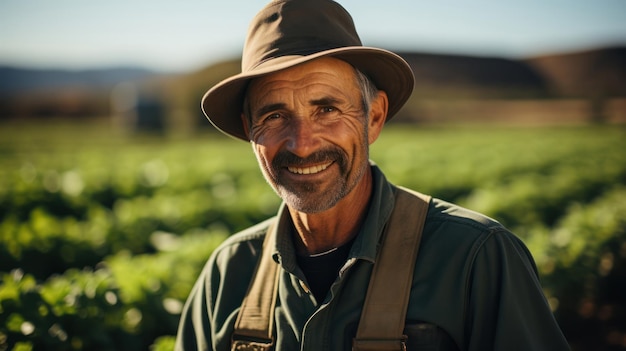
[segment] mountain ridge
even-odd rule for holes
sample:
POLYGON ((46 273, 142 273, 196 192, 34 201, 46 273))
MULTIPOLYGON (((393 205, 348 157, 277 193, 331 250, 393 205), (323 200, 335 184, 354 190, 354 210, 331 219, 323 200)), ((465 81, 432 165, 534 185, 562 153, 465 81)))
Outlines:
MULTIPOLYGON (((626 96, 626 46, 591 49, 575 52, 553 53, 523 59, 410 51, 398 52, 413 68, 416 80, 412 100, 445 99, 494 99, 498 100, 525 99, 601 99, 626 96)), ((215 62, 195 71, 183 73, 164 73, 137 67, 124 67, 78 70, 48 69, 32 69, 0 66, 0 119, 21 116, 100 116, 110 114, 110 101, 112 89, 121 83, 131 83, 141 92, 152 94, 164 104, 172 108, 185 110, 192 114, 200 114, 198 107, 202 95, 212 86, 224 78, 239 73, 240 58, 215 62)))
POLYGON ((139 67, 124 66, 108 68, 98 68, 77 70, 63 69, 29 68, 4 65, 0 65, 0 94, 20 93, 35 90, 42 90, 62 88, 107 88, 124 81, 135 81, 162 75, 164 74, 155 71, 139 67))

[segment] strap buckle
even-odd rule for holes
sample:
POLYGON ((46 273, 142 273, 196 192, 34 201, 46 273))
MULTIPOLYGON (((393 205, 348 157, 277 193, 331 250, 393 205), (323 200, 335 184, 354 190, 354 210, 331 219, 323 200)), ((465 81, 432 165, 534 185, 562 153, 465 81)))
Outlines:
POLYGON ((237 336, 233 335, 231 346, 231 351, 269 351, 273 350, 274 344, 274 339, 260 339, 244 337, 238 339, 237 336))
POLYGON ((406 335, 402 335, 402 339, 360 339, 354 338, 353 340, 352 351, 407 351, 406 343, 408 338, 406 335))

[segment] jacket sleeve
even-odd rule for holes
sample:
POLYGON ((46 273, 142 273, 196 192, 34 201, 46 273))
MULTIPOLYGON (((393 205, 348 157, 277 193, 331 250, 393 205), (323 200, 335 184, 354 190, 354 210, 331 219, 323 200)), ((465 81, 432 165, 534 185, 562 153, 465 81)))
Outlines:
POLYGON ((195 284, 186 302, 182 312, 177 333, 175 347, 175 351, 203 351, 210 350, 211 340, 211 333, 210 318, 208 314, 207 298, 206 273, 207 268, 205 266, 205 270, 195 284))
POLYGON ((210 350, 221 351, 230 350, 231 337, 237 315, 255 268, 262 246, 265 230, 255 230, 251 233, 239 236, 234 235, 225 241, 212 253, 191 292, 184 306, 179 324, 175 347, 175 351, 201 351, 210 350))
POLYGON ((466 317, 466 337, 468 350, 519 350, 550 351, 570 349, 549 307, 542 290, 533 258, 524 244, 510 232, 500 228, 494 230, 479 243, 473 261, 467 284, 468 291, 466 317))

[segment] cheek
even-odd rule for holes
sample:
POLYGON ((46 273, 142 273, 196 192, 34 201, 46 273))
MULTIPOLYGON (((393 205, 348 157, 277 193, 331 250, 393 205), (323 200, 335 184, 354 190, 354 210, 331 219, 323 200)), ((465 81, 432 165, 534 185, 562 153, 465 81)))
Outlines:
POLYGON ((367 136, 367 126, 359 119, 351 119, 345 121, 339 126, 333 129, 334 133, 342 144, 354 144, 359 146, 368 144, 367 136))
POLYGON ((270 170, 271 162, 273 158, 273 154, 269 148, 261 144, 259 144, 253 143, 253 150, 260 165, 263 168, 270 170))
POLYGON ((281 135, 285 134, 285 127, 275 126, 271 127, 265 126, 259 126, 252 130, 251 136, 251 141, 261 147, 267 148, 273 145, 278 145, 284 137, 281 135))

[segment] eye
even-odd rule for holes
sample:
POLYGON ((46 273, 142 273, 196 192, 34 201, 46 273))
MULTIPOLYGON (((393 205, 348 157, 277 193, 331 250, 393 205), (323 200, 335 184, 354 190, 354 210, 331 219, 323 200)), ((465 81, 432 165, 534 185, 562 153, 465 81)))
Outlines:
POLYGON ((332 113, 337 111, 337 109, 335 107, 331 106, 325 106, 321 108, 321 112, 324 113, 332 113))
POLYGON ((259 119, 259 122, 262 123, 268 123, 276 121, 282 118, 283 116, 283 114, 279 112, 271 112, 264 116, 259 119))

